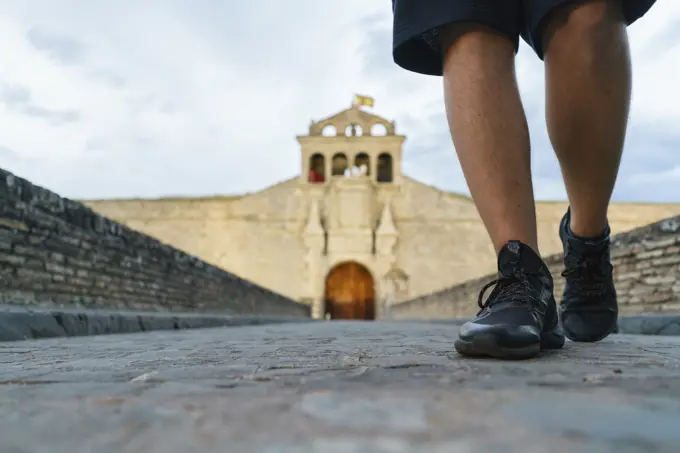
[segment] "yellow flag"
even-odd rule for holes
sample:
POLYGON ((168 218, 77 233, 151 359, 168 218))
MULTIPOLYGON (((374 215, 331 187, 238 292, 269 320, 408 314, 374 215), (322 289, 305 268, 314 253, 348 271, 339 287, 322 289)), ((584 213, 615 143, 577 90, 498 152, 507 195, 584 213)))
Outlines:
POLYGON ((373 107, 374 105, 374 98, 367 96, 355 94, 353 102, 353 106, 362 106, 373 107))

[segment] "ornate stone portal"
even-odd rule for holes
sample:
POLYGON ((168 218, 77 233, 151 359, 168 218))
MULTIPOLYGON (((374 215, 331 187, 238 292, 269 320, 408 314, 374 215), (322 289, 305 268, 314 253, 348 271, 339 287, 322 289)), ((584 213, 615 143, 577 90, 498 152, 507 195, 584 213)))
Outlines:
MULTIPOLYGON (((405 137, 396 135, 394 123, 366 112, 355 106, 336 115, 311 124, 309 135, 298 137, 301 147, 303 169, 300 182, 314 192, 303 237, 307 252, 309 290, 313 317, 324 318, 328 312, 327 304, 335 297, 326 288, 327 277, 332 270, 343 263, 356 263, 364 267, 372 277, 374 300, 361 302, 373 304, 371 311, 375 317, 383 316, 386 309, 391 280, 384 278, 390 271, 398 268, 395 246, 399 238, 399 232, 393 220, 391 204, 392 197, 399 193, 402 181, 401 164, 401 148, 405 137)), ((351 300, 351 289, 340 303, 350 304, 360 302, 351 300)), ((359 285, 361 282, 345 281, 346 286, 359 285)))

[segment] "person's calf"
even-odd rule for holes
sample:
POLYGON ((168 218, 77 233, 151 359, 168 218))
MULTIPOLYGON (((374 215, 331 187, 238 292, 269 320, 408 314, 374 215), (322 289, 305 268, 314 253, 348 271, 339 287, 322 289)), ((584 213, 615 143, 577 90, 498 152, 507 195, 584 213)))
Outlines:
POLYGON ((530 164, 530 149, 528 129, 515 77, 515 43, 507 36, 489 27, 469 22, 457 22, 442 28, 439 32, 443 61, 445 104, 452 138, 468 185, 477 208, 497 252, 510 240, 519 240, 537 250, 535 211, 530 164))
POLYGON ((617 175, 624 142, 629 110, 631 86, 631 70, 625 18, 619 0, 591 0, 558 8, 544 21, 543 30, 546 70, 546 114, 549 134, 561 167, 571 207, 559 227, 565 254, 565 288, 560 307, 560 322, 567 337, 576 341, 598 341, 616 329, 618 308, 609 253, 609 235, 607 211, 617 175))
POLYGON ((542 26, 543 45, 546 65, 546 114, 549 134, 561 167, 571 207, 571 230, 579 236, 590 237, 600 236, 607 226, 607 211, 617 175, 624 142, 629 112, 631 85, 631 68, 625 20, 619 0, 592 0, 564 6, 551 13, 542 26))

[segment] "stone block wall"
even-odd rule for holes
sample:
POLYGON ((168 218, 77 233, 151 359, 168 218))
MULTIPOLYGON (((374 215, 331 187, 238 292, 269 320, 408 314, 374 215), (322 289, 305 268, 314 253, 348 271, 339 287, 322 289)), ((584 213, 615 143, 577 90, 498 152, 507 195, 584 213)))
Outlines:
MULTIPOLYGON (((680 216, 675 216, 649 225, 616 235, 612 239, 612 259, 614 267, 614 276, 622 314, 657 313, 680 313, 680 216)), ((447 289, 395 305, 390 309, 390 315, 395 318, 423 319, 444 318, 460 318, 474 316, 478 309, 477 300, 479 292, 483 285, 494 279, 496 275, 488 275, 447 289)), ((555 282, 555 292, 558 302, 563 289, 563 280, 561 273, 563 269, 562 253, 546 257, 546 262, 550 268, 555 282)))
POLYGON ((309 317, 308 307, 238 277, 96 213, 81 203, 64 198, 0 168, 0 302, 5 304, 50 307, 80 307, 89 309, 163 311, 217 312, 231 314, 256 314, 309 317))

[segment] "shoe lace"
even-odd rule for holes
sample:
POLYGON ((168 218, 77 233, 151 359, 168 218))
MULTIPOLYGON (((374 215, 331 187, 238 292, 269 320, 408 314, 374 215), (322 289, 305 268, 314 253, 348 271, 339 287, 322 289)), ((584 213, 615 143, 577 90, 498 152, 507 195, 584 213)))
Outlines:
POLYGON ((522 270, 517 270, 511 274, 504 274, 483 286, 478 296, 478 304, 480 312, 491 306, 498 301, 510 301, 521 304, 527 303, 535 298, 530 290, 530 283, 528 277, 531 274, 522 270), (485 292, 493 286, 496 286, 485 302, 483 299, 485 292))
POLYGON ((569 287, 582 296, 591 297, 601 296, 608 291, 608 276, 612 269, 610 262, 605 257, 605 253, 601 254, 585 255, 574 257, 568 257, 565 261, 565 268, 561 275, 565 278, 569 279, 569 287))

